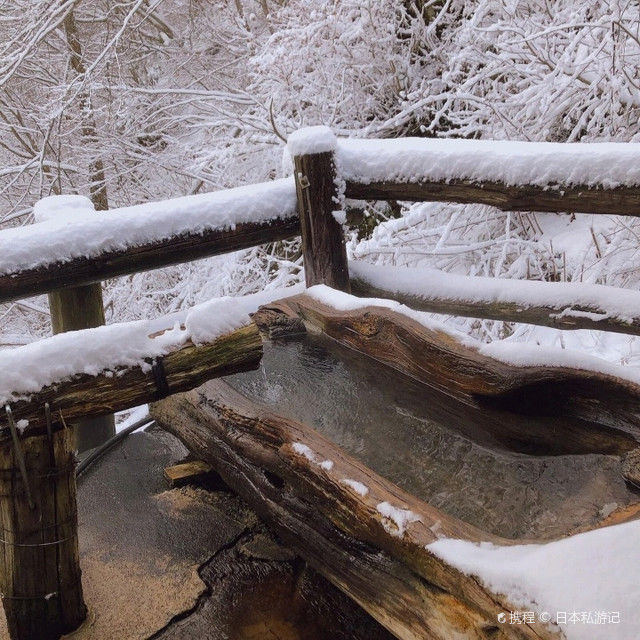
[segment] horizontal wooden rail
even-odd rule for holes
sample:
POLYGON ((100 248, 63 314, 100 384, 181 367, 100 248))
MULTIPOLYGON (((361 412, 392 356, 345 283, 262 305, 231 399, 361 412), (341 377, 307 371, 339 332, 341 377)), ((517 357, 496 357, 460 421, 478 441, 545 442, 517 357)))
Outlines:
POLYGON ((511 185, 495 182, 478 183, 466 180, 405 182, 397 181, 373 182, 369 183, 347 180, 345 194, 347 198, 366 200, 392 200, 418 202, 425 201, 451 202, 465 204, 477 203, 492 206, 505 211, 527 211, 604 214, 636 216, 640 215, 640 187, 618 187, 610 189, 574 186, 570 188, 553 188, 530 185, 511 185))
POLYGON ((267 243, 294 237, 300 233, 299 219, 296 215, 267 222, 238 224, 235 228, 220 229, 199 233, 190 233, 125 249, 106 252, 97 257, 88 258, 82 257, 7 274, 0 276, 0 302, 6 302, 40 294, 65 287, 83 285, 121 276, 168 266, 252 247, 267 243))
MULTIPOLYGON (((208 379, 257 368, 262 356, 262 342, 256 326, 252 323, 203 344, 196 345, 188 341, 162 356, 162 371, 164 388, 160 388, 151 365, 122 367, 106 370, 97 375, 78 374, 49 385, 10 404, 13 419, 17 422, 26 420, 22 435, 26 437, 41 434, 46 426, 44 404, 49 404, 53 420, 58 423, 78 418, 111 413, 155 400, 166 395, 188 390, 198 386, 208 379)), ((0 445, 8 441, 11 437, 3 406, 0 416, 0 445)))
POLYGON ((392 299, 418 311, 485 319, 532 324, 566 330, 589 329, 640 336, 640 292, 598 285, 509 280, 479 277, 468 277, 445 273, 432 269, 372 265, 353 261, 350 266, 352 292, 359 297, 392 299), (526 300, 528 294, 534 300, 547 299, 547 304, 535 304, 526 300), (607 295, 619 298, 617 303, 607 299, 607 295))

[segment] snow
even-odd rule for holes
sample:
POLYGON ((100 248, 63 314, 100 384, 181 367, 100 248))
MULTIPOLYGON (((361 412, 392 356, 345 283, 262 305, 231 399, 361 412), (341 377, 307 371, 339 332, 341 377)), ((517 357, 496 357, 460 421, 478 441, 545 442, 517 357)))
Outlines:
POLYGON ((63 220, 70 223, 80 220, 94 213, 95 213, 94 205, 88 197, 80 195, 55 195, 43 198, 34 205, 33 211, 34 217, 36 222, 45 222, 51 220, 63 220))
POLYGON ((249 323, 249 314, 257 310, 259 306, 271 300, 300 292, 303 287, 291 287, 284 289, 274 289, 247 296, 235 298, 229 297, 216 299, 200 304, 185 312, 157 319, 114 324, 86 330, 63 333, 16 348, 0 350, 0 403, 4 404, 38 391, 42 388, 80 374, 96 375, 126 367, 140 366, 145 372, 150 369, 149 360, 164 355, 189 341, 199 344, 211 341, 217 337, 249 323), (160 331, 160 335, 150 336, 160 331))
MULTIPOLYGON (((116 422, 116 431, 117 433, 127 428, 142 419, 149 417, 149 422, 153 421, 149 416, 149 404, 144 404, 115 414, 116 422)), ((146 425, 143 425, 139 428, 142 428, 146 425)))
POLYGON ((444 298, 455 301, 481 304, 512 303, 524 308, 543 306, 558 310, 558 317, 584 317, 586 313, 575 308, 588 307, 597 310, 588 316, 594 320, 613 318, 626 322, 640 318, 640 293, 634 290, 601 285, 572 282, 551 282, 466 276, 448 273, 428 267, 415 268, 409 267, 380 266, 358 261, 349 263, 351 278, 361 279, 373 286, 393 292, 419 297, 425 300, 444 298))
POLYGON ((597 372, 640 385, 640 368, 620 365, 608 361, 581 351, 558 348, 505 340, 481 345, 478 350, 482 354, 512 365, 520 367, 542 366, 558 368, 570 368, 593 372, 597 372))
POLYGON ((462 344, 487 356, 520 367, 544 366, 552 368, 568 368, 601 373, 634 384, 640 384, 640 368, 617 364, 580 351, 530 344, 508 339, 489 343, 482 343, 435 320, 428 313, 416 311, 393 300, 370 298, 361 298, 333 289, 324 285, 315 285, 307 290, 307 294, 322 303, 340 311, 352 311, 370 306, 388 309, 410 318, 428 329, 445 333, 461 342, 462 344))
POLYGON ((552 613, 552 622, 558 612, 620 612, 620 623, 606 625, 570 623, 560 625, 569 640, 598 640, 605 637, 611 640, 629 640, 635 637, 640 626, 640 583, 637 578, 637 569, 640 564, 640 548, 637 543, 640 532, 640 520, 603 528, 543 544, 504 546, 450 539, 441 539, 427 546, 428 550, 466 574, 477 576, 486 587, 507 597, 511 604, 529 610, 552 613))
POLYGON ((290 178, 202 194, 143 204, 84 215, 89 210, 80 206, 77 199, 71 200, 71 214, 66 214, 66 208, 49 199, 35 207, 46 220, 32 225, 5 229, 0 232, 0 275, 71 260, 80 257, 96 257, 105 252, 131 249, 144 244, 166 240, 186 233, 199 234, 218 229, 234 228, 238 224, 263 222, 293 216, 296 212, 296 200, 294 179, 290 178))
POLYGON ((420 521, 420 517, 410 510, 394 506, 385 501, 378 504, 376 508, 381 515, 394 523, 395 527, 392 527, 383 522, 383 525, 388 532, 396 536, 403 536, 407 525, 412 522, 420 521))
POLYGON ((344 179, 364 183, 387 181, 416 182, 421 181, 448 182, 454 180, 467 180, 477 182, 498 182, 510 185, 532 185, 558 188, 577 185, 611 187, 640 185, 640 143, 563 143, 424 138, 372 139, 338 139, 337 152, 344 179))
POLYGON ((290 134, 287 140, 287 151, 292 156, 311 154, 334 151, 337 143, 336 138, 331 128, 324 126, 313 126, 300 129, 290 134))
POLYGON ((300 455, 304 456, 307 459, 312 462, 316 461, 315 455, 311 448, 302 443, 296 442, 292 446, 293 450, 300 455))
POLYGON ((347 215, 345 211, 343 210, 336 210, 332 212, 332 215, 336 221, 337 222, 341 225, 345 224, 347 220, 347 215))
POLYGON ((345 485, 352 489, 356 493, 362 497, 366 496, 369 492, 369 488, 365 485, 359 481, 347 478, 344 478, 339 481, 345 485))
POLYGON ((310 447, 300 442, 296 442, 291 445, 293 449, 297 454, 301 455, 311 462, 321 467, 325 471, 330 471, 334 466, 334 462, 331 460, 324 460, 319 463, 315 453, 310 447))

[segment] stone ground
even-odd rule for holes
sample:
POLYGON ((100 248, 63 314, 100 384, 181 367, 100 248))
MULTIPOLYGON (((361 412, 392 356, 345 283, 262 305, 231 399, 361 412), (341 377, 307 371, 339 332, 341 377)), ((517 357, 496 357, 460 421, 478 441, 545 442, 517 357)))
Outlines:
POLYGON ((185 459, 188 452, 176 438, 156 428, 130 435, 79 478, 79 536, 85 598, 90 612, 83 627, 66 637, 75 640, 296 640, 343 639, 390 640, 391 636, 356 605, 271 536, 249 508, 212 475, 199 484, 169 490, 162 469, 185 459))

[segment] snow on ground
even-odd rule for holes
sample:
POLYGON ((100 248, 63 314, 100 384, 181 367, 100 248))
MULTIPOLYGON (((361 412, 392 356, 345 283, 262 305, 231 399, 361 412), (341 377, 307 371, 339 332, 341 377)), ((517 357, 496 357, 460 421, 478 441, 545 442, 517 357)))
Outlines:
POLYGON ((284 289, 277 289, 237 298, 219 298, 200 304, 185 312, 153 320, 114 324, 86 330, 63 333, 19 347, 0 350, 0 403, 5 403, 38 391, 44 387, 78 374, 96 375, 122 367, 140 366, 145 370, 151 369, 148 360, 165 354, 181 346, 189 340, 196 344, 207 342, 234 329, 249 323, 249 314, 268 301, 301 292, 301 286, 284 289), (161 334, 154 337, 150 335, 163 330, 161 334))
POLYGON ((36 205, 37 217, 45 221, 32 225, 7 229, 0 231, 0 275, 59 262, 64 262, 80 257, 95 257, 107 251, 124 250, 148 243, 157 242, 186 233, 199 234, 214 230, 232 228, 241 223, 262 222, 295 215, 296 199, 293 177, 269 182, 157 202, 153 202, 101 212, 92 212, 90 208, 78 208, 78 201, 71 202, 71 214, 59 215, 69 204, 69 196, 58 196, 64 199, 60 205, 54 196, 36 205))
POLYGON ((566 186, 577 185, 611 187, 640 185, 640 143, 561 143, 423 138, 399 138, 395 139, 339 139, 337 152, 344 179, 366 183, 385 181, 401 181, 406 182, 467 180, 481 182, 501 182, 509 185, 566 186))
POLYGON ((477 544, 461 540, 441 539, 427 546, 429 551, 467 574, 477 576, 483 584, 496 593, 506 596, 512 605, 538 614, 549 613, 552 623, 559 619, 568 640, 631 640, 638 637, 640 626, 640 583, 637 572, 640 562, 640 520, 575 535, 550 543, 499 547, 488 543, 477 544), (618 614, 619 622, 598 623, 581 620, 584 613, 596 615, 600 613, 618 614), (578 614, 579 622, 572 621, 571 614, 578 614))

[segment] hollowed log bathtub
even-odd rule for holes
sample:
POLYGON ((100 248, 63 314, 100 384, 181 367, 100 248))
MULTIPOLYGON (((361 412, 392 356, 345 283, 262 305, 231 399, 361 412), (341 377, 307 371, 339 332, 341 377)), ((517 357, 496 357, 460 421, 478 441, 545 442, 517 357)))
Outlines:
POLYGON ((499 624, 499 614, 515 610, 511 603, 429 551, 428 545, 442 537, 502 545, 551 539, 635 517, 640 510, 640 498, 623 480, 623 458, 638 448, 640 398, 636 385, 604 374, 557 367, 516 367, 483 355, 446 334, 426 327, 400 313, 377 306, 339 311, 306 294, 264 306, 253 317, 265 339, 265 353, 261 370, 212 381, 191 392, 165 399, 152 407, 154 418, 216 469, 230 487, 237 491, 284 541, 399 638, 559 638, 558 628, 538 623, 513 625, 499 624))

